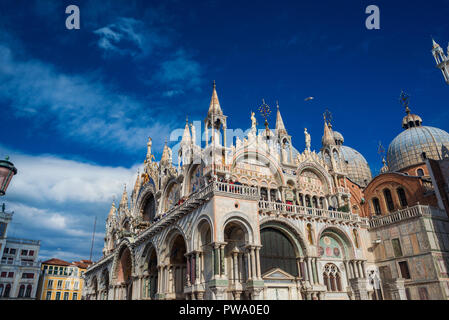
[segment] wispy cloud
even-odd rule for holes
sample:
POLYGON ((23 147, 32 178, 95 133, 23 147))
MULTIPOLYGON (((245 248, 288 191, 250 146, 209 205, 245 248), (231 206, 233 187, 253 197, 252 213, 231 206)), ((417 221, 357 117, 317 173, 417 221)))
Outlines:
POLYGON ((168 43, 168 39, 164 37, 156 31, 147 28, 143 22, 133 18, 119 17, 116 22, 95 30, 94 32, 99 38, 97 43, 98 47, 104 50, 106 58, 112 54, 136 56, 146 56, 150 54, 154 47, 165 47, 168 43))
POLYGON ((14 57, 11 48, 4 44, 0 44, 0 99, 8 101, 16 116, 33 118, 36 124, 53 126, 65 137, 77 142, 81 142, 112 150, 124 149, 128 151, 144 146, 148 136, 152 136, 157 145, 168 134, 170 123, 169 115, 156 113, 158 111, 136 97, 122 93, 111 84, 106 83, 99 74, 75 75, 69 75, 58 71, 52 65, 36 60, 21 60, 14 57))
POLYGON ((183 49, 179 49, 171 58, 161 63, 160 69, 156 74, 154 78, 155 81, 168 85, 170 89, 163 94, 166 96, 172 96, 183 93, 185 89, 193 89, 201 92, 200 86, 202 82, 202 70, 200 64, 196 61, 183 49))

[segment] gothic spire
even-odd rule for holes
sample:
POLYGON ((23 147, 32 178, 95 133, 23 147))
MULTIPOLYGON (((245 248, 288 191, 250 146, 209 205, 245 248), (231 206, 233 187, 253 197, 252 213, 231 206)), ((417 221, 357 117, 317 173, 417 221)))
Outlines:
POLYGON ((123 210, 128 208, 128 195, 126 190, 126 186, 125 184, 124 189, 120 203, 120 209, 123 210))
POLYGON ((223 115, 218 98, 218 96, 216 90, 216 86, 215 81, 214 79, 213 86, 213 90, 209 108, 208 112, 208 116, 212 114, 214 114, 223 115))
POLYGON ((287 132, 285 128, 281 114, 279 109, 279 105, 277 101, 277 109, 276 126, 276 132, 279 134, 287 134, 287 132))
POLYGON ((114 202, 113 200, 110 211, 108 215, 108 218, 109 220, 115 218, 116 214, 115 200, 114 202))
POLYGON ((326 119, 325 117, 324 126, 324 133, 322 139, 322 143, 323 147, 333 145, 335 144, 335 140, 334 140, 330 123, 327 122, 326 119))
POLYGON ((161 161, 160 161, 162 165, 168 165, 170 163, 171 159, 171 149, 168 147, 167 142, 166 140, 165 143, 161 159, 161 161))
POLYGON ((190 145, 191 141, 191 137, 189 127, 188 118, 186 118, 186 122, 184 132, 182 137, 181 144, 185 144, 190 145))

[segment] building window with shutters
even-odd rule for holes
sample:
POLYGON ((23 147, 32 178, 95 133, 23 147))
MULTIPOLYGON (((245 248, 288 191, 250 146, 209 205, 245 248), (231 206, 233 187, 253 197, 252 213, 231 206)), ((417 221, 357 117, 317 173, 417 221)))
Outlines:
POLYGON ((32 285, 28 285, 26 290, 25 297, 29 298, 30 296, 31 298, 32 285))
POLYGON ((21 285, 19 289, 18 297, 21 298, 24 296, 25 290, 25 285, 21 285))
POLYGON ((46 298, 46 300, 51 300, 52 291, 51 293, 51 291, 47 291, 46 298))
POLYGON ((60 300, 61 294, 61 292, 56 292, 56 296, 55 300, 60 300))
POLYGON ((391 239, 395 257, 401 257, 403 255, 401 247, 400 241, 397 237, 396 239, 391 239))
POLYGON ((373 198, 372 200, 374 211, 376 215, 380 215, 382 214, 379 200, 378 198, 373 198))
POLYGON ((69 300, 69 294, 70 293, 66 292, 64 294, 64 300, 69 300))
POLYGON ((400 264, 399 265, 401 273, 401 277, 405 279, 411 279, 409 271, 408 264, 406 261, 402 261, 398 263, 400 264))
POLYGON ((398 188, 397 191, 398 197, 400 201, 400 203, 403 208, 408 206, 408 204, 405 192, 403 188, 398 188))

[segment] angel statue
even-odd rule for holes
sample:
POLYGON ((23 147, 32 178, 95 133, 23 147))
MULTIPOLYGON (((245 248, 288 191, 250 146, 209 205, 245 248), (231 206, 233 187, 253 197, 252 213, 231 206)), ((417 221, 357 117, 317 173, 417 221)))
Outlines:
POLYGON ((256 129, 257 121, 256 123, 255 113, 253 112, 251 112, 251 119, 252 125, 251 129, 253 130, 256 129))
POLYGON ((306 150, 309 151, 310 151, 311 143, 311 139, 310 135, 307 131, 307 128, 304 129, 305 138, 306 150))

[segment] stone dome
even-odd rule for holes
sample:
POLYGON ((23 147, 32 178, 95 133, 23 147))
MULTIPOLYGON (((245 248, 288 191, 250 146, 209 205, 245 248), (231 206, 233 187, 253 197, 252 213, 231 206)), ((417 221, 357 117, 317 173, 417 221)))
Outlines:
POLYGON ((442 159, 444 154, 446 153, 449 148, 449 133, 440 129, 432 127, 417 125, 419 126, 409 127, 401 133, 390 143, 387 154, 387 162, 390 171, 398 171, 410 166, 424 162, 423 153, 425 153, 425 157, 432 159, 442 159))
POLYGON ((335 141, 337 145, 342 145, 344 143, 344 139, 343 135, 339 132, 337 131, 333 131, 333 136, 335 141))
POLYGON ((370 168, 364 156, 354 149, 347 146, 341 146, 341 154, 344 160, 346 167, 346 172, 349 178, 356 183, 365 188, 372 179, 372 176, 370 168))

